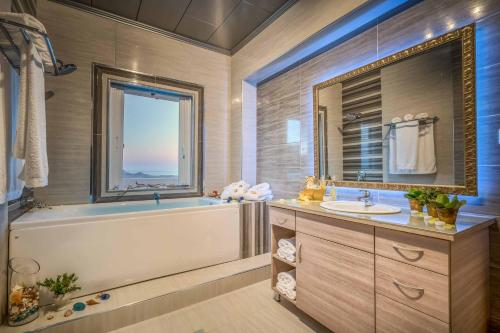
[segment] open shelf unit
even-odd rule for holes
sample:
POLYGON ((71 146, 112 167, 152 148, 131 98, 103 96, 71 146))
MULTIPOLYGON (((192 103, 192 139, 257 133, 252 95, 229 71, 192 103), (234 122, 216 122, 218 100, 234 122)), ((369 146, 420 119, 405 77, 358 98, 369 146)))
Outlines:
POLYGON ((283 259, 277 255, 278 243, 279 239, 295 237, 295 231, 287 228, 272 224, 272 242, 271 246, 272 252, 272 288, 276 294, 280 295, 281 299, 285 299, 291 303, 296 304, 296 301, 289 298, 285 295, 280 293, 275 286, 276 286, 278 273, 283 272, 287 272, 295 268, 296 264, 283 259))

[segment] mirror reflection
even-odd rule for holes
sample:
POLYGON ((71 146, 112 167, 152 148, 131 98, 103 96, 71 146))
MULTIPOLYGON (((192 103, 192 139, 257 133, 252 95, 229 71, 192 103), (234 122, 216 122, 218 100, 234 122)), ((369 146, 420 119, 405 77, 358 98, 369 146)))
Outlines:
POLYGON ((457 40, 403 60, 377 69, 356 77, 324 87, 318 91, 317 122, 317 161, 320 177, 341 181, 381 182, 388 183, 456 185, 465 185, 464 152, 462 68, 462 55, 461 42, 457 40))

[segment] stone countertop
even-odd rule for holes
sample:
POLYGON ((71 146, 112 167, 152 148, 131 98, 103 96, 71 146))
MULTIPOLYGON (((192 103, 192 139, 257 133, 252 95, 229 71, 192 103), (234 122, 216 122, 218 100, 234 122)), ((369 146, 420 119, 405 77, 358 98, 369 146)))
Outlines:
POLYGON ((268 206, 286 209, 328 217, 337 218, 354 222, 406 232, 452 241, 472 231, 488 227, 496 223, 496 218, 492 216, 464 213, 460 213, 458 217, 455 225, 446 225, 442 227, 436 227, 433 220, 427 223, 424 221, 423 214, 419 216, 412 216, 409 209, 403 208, 400 213, 394 214, 364 214, 337 212, 320 207, 320 202, 314 201, 306 202, 295 200, 280 200, 276 201, 268 202, 268 206))

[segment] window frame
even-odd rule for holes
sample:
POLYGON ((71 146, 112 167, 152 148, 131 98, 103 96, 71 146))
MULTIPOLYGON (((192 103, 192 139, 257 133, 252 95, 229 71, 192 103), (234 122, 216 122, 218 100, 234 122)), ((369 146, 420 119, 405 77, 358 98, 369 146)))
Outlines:
POLYGON ((203 193, 203 147, 204 129, 203 122, 204 88, 199 85, 187 82, 111 67, 104 65, 93 63, 93 80, 92 89, 93 109, 92 122, 91 171, 90 202, 130 201, 151 199, 154 192, 158 192, 161 198, 174 198, 201 197, 203 193), (107 131, 109 91, 110 81, 121 81, 130 84, 148 85, 156 89, 164 89, 168 86, 168 90, 179 92, 183 95, 191 95, 193 99, 194 115, 195 116, 193 149, 194 155, 193 170, 194 174, 193 179, 194 184, 192 188, 180 187, 172 190, 144 191, 137 190, 131 191, 113 192, 107 190, 108 174, 108 138, 107 131))

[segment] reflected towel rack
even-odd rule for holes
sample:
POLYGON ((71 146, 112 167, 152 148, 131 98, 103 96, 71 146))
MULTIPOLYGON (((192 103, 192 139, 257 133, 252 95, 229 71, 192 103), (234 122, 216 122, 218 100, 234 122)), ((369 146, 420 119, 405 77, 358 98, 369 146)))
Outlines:
POLYGON ((46 73, 56 76, 68 74, 74 72, 77 68, 77 66, 73 64, 65 64, 55 56, 51 41, 48 34, 36 28, 25 25, 24 24, 0 18, 0 50, 11 65, 14 68, 19 72, 20 68, 21 56, 20 47, 19 47, 6 26, 15 27, 19 29, 26 43, 30 43, 30 36, 26 31, 40 35, 45 41, 52 64, 53 72, 46 71, 46 73))
POLYGON ((430 117, 418 119, 409 120, 407 121, 403 121, 395 123, 389 123, 383 125, 385 126, 389 126, 391 129, 396 127, 395 126, 395 125, 403 123, 406 123, 411 122, 417 120, 419 121, 419 125, 424 125, 434 123, 438 121, 440 119, 436 116, 432 117, 430 117))

